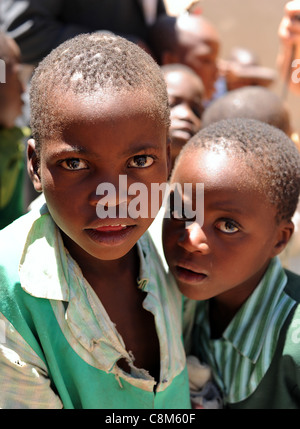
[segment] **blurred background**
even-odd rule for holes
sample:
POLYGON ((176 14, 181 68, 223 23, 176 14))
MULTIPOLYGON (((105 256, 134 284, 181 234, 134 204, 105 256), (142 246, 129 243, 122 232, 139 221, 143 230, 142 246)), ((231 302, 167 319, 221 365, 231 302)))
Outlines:
MULTIPOLYGON (((282 17, 284 6, 287 0, 253 0, 249 1, 233 0, 200 0, 199 4, 203 14, 215 25, 219 32, 221 39, 221 45, 220 58, 227 58, 232 47, 238 45, 254 51, 260 59, 261 65, 266 67, 270 67, 276 70, 276 58, 278 50, 278 27, 282 17)), ((289 92, 285 98, 288 106, 293 127, 299 132, 300 128, 300 98, 289 92)), ((169 14, 175 16, 185 11, 194 2, 189 0, 164 0, 169 14)), ((277 95, 282 96, 284 87, 284 83, 278 78, 276 82, 270 87, 277 95)))

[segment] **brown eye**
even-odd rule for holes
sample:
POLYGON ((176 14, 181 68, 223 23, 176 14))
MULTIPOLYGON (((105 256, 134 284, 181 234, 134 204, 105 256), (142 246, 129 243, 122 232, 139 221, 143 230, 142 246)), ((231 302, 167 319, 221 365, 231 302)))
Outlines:
POLYGON ((224 233, 229 234, 233 234, 239 231, 239 227, 233 221, 229 220, 221 220, 216 223, 217 230, 218 229, 224 233))
POLYGON ((153 157, 148 155, 137 155, 135 156, 129 160, 128 167, 133 168, 144 168, 148 167, 152 165, 154 161, 153 157))
POLYGON ((79 158, 70 158, 61 162, 62 167, 68 170, 81 170, 86 169, 88 168, 87 163, 83 160, 79 158))

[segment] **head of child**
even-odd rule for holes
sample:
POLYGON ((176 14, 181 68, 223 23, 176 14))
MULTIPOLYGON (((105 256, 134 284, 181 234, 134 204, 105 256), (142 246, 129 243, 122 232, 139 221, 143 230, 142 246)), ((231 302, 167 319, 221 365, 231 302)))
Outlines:
POLYGON ((19 77, 20 67, 19 60, 20 62, 20 53, 19 48, 15 42, 4 33, 0 31, 0 108, 0 128, 12 128, 15 124, 17 117, 21 115, 23 106, 22 95, 24 91, 24 87, 19 77))
POLYGON ((185 145, 176 162, 171 179, 171 183, 181 184, 192 183, 194 189, 197 183, 204 183, 204 217, 203 226, 192 220, 187 224, 187 219, 165 218, 163 228, 164 248, 166 259, 182 293, 191 299, 202 300, 213 298, 218 302, 233 309, 238 309, 256 287, 263 276, 271 260, 283 250, 293 232, 292 217, 297 205, 300 188, 300 156, 293 142, 279 129, 259 121, 248 119, 231 119, 215 123, 200 131, 185 145))
POLYGON ((246 86, 258 86, 269 87, 276 79, 276 72, 270 68, 261 66, 260 61, 256 53, 246 48, 240 47, 234 47, 231 51, 228 59, 219 63, 221 65, 220 72, 225 77, 227 89, 229 91, 246 86))
POLYGON ((161 67, 167 86, 168 97, 170 106, 170 115, 171 121, 170 128, 172 167, 174 164, 175 160, 183 146, 201 127, 201 119, 204 108, 203 106, 204 86, 199 76, 190 68, 181 64, 170 64, 161 67))
POLYGON ((31 104, 31 126, 33 138, 28 143, 28 170, 37 191, 43 191, 50 214, 61 231, 64 242, 71 255, 77 260, 90 256, 99 260, 115 260, 126 256, 153 220, 148 216, 141 217, 134 196, 135 184, 142 186, 143 194, 139 201, 151 205, 150 183, 165 183, 168 177, 169 149, 168 141, 169 111, 166 87, 160 68, 150 56, 136 45, 120 37, 110 35, 84 34, 67 41, 54 50, 40 63, 32 78, 30 98, 31 104))
POLYGON ((215 83, 218 77, 217 66, 217 60, 219 53, 220 40, 217 32, 212 23, 203 16, 189 14, 185 14, 178 17, 163 16, 159 17, 152 30, 152 50, 158 61, 161 65, 176 63, 182 63, 193 69, 201 77, 205 90, 205 99, 210 100, 215 91, 215 83))
POLYGON ((213 123, 224 119, 235 118, 239 117, 244 118, 254 119, 265 122, 278 128, 290 136, 291 132, 291 127, 289 113, 285 104, 274 92, 267 88, 259 86, 246 86, 229 92, 212 102, 204 111, 202 119, 202 126, 205 127, 213 123))

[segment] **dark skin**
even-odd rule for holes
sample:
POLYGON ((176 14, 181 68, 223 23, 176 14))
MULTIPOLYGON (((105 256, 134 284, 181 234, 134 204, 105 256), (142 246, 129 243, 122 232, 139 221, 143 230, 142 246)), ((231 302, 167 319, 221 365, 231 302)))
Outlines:
POLYGON ((172 176, 172 183, 205 183, 203 226, 196 222, 189 224, 183 220, 164 219, 163 232, 164 249, 167 261, 181 292, 190 299, 203 301, 209 300, 209 313, 211 338, 219 338, 234 316, 256 288, 265 273, 272 258, 279 254, 285 247, 293 232, 293 223, 288 220, 276 221, 277 209, 260 191, 260 184, 249 166, 237 156, 222 151, 218 152, 208 149, 186 152, 180 159, 172 176))
MULTIPOLYGON (((152 313, 144 309, 142 305, 146 295, 138 286, 137 280, 139 275, 140 263, 137 253, 136 243, 152 223, 151 217, 118 217, 119 208, 122 201, 119 198, 119 177, 125 175, 129 185, 133 183, 143 183, 149 190, 152 183, 166 182, 169 173, 170 151, 166 126, 158 126, 157 118, 149 116, 149 103, 145 94, 133 97, 131 93, 106 95, 96 94, 78 99, 72 95, 61 97, 63 110, 66 114, 65 123, 61 132, 43 141, 38 158, 34 139, 28 142, 28 169, 36 190, 44 192, 48 208, 55 222, 61 231, 66 248, 79 265, 85 277, 99 298, 111 320, 124 342, 126 350, 134 356, 134 366, 147 370, 159 382, 160 360, 159 343, 152 313), (96 208, 100 198, 96 191, 98 185, 107 181, 115 186, 117 198, 107 202, 108 206, 117 208, 117 217, 103 218, 97 216, 96 208)), ((131 370, 123 358, 117 365, 126 371, 131 370)), ((127 202, 129 205, 134 196, 127 195, 127 202)), ((152 207, 149 199, 148 208, 152 207)))

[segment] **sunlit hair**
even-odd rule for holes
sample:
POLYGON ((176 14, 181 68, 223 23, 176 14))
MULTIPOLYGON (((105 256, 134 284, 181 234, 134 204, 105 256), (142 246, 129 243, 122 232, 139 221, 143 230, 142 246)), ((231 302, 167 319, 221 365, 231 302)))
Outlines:
POLYGON ((219 152, 226 152, 235 159, 243 162, 250 178, 255 180, 257 190, 263 194, 277 210, 276 221, 290 220, 295 212, 298 202, 300 190, 300 155, 294 143, 285 133, 271 125, 255 120, 243 118, 238 118, 219 121, 208 126, 197 133, 184 147, 178 157, 174 169, 180 168, 181 159, 185 154, 192 153, 195 158, 197 151, 201 157, 200 151, 204 149, 219 152))
POLYGON ((288 112, 282 100, 272 91, 270 89, 258 86, 248 86, 227 92, 226 94, 215 100, 206 108, 202 118, 202 126, 204 127, 220 120, 234 118, 244 118, 255 119, 267 123, 276 127, 289 134, 290 130, 290 121, 288 112))
POLYGON ((154 115, 158 122, 169 128, 169 108, 165 81, 159 67, 150 55, 135 44, 121 37, 103 33, 81 34, 63 43, 55 49, 46 57, 41 62, 35 71, 31 83, 30 97, 31 115, 31 129, 38 146, 45 137, 50 138, 63 122, 64 111, 57 113, 61 100, 69 93, 77 95, 90 95, 96 92, 100 94, 119 92, 135 92, 134 96, 140 94, 149 102, 149 115, 154 115))

